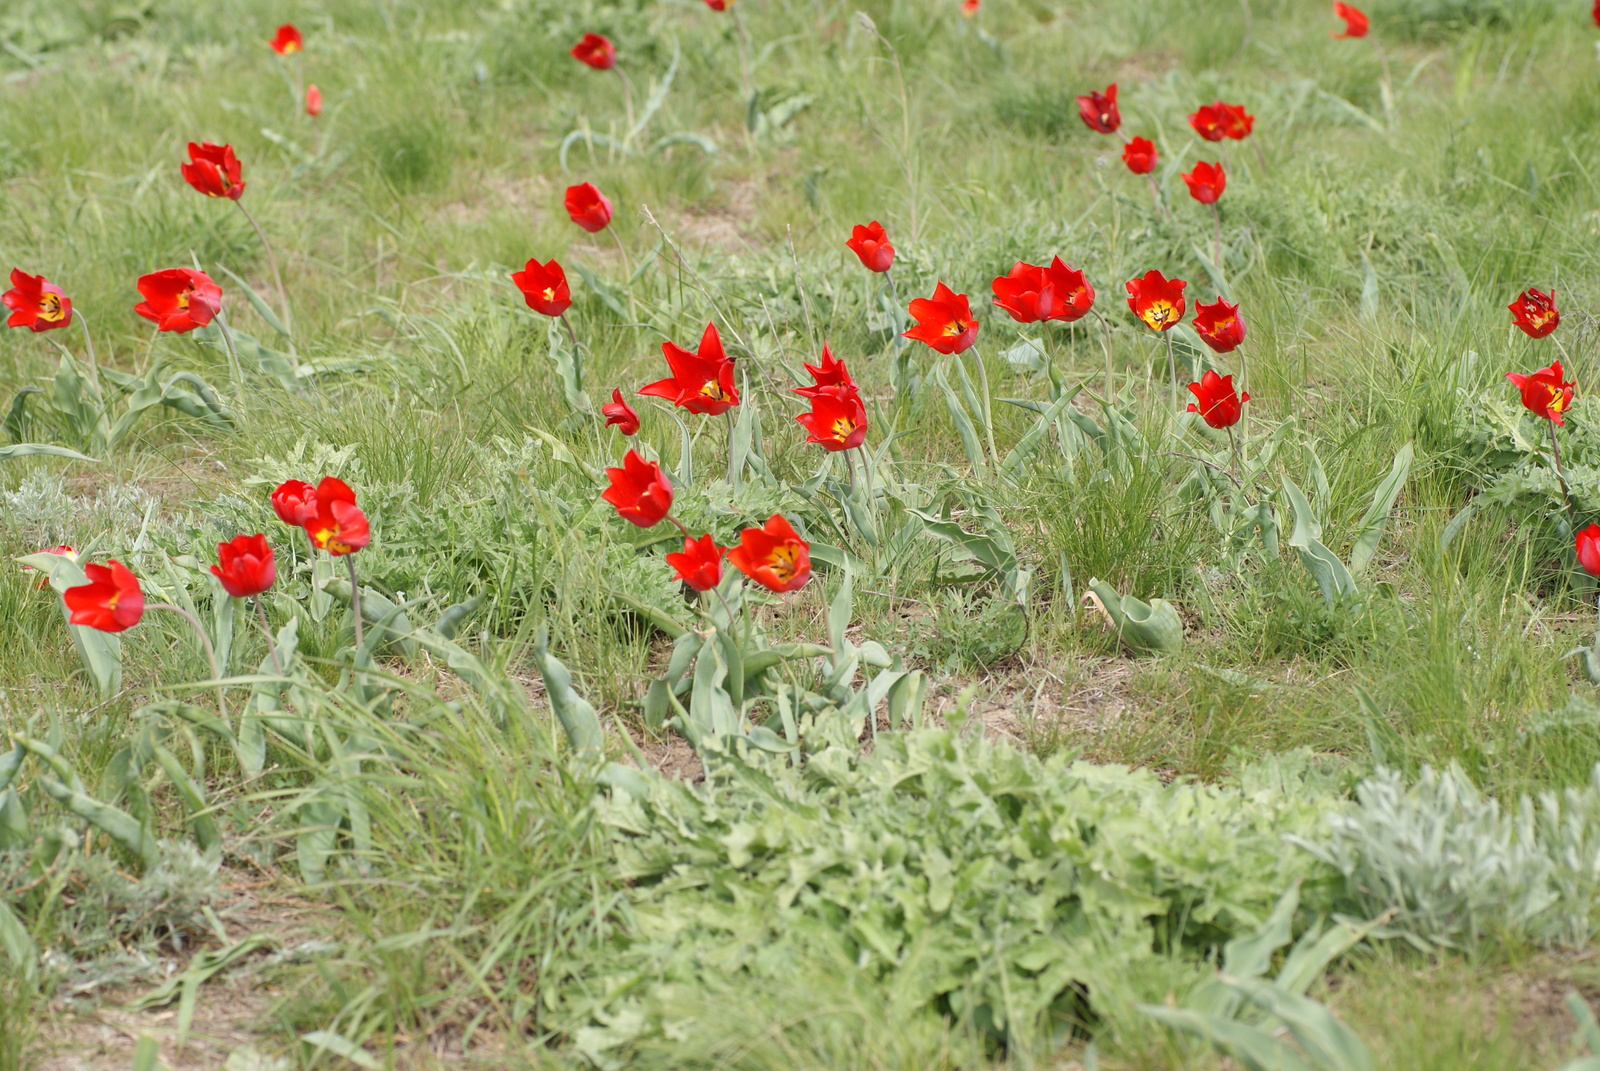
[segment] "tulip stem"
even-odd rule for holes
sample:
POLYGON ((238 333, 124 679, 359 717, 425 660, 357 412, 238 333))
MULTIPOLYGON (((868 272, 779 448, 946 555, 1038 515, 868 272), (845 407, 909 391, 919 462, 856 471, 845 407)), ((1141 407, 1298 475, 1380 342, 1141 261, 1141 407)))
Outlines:
POLYGON ((1234 427, 1230 425, 1228 431, 1230 440, 1231 452, 1233 460, 1232 469, 1236 484, 1238 481, 1237 474, 1240 468, 1240 449, 1238 440, 1234 427))
POLYGON ((358 652, 363 646, 363 625, 361 603, 354 554, 346 554, 348 572, 351 589, 351 604, 353 615, 353 625, 355 646, 358 652))
POLYGON ((985 364, 978 350, 973 348, 974 361, 978 369, 984 407, 984 419, 986 440, 996 473, 1000 471, 1000 461, 995 443, 990 388, 985 364))
POLYGON ((75 310, 75 314, 79 322, 85 339, 86 351, 90 362, 93 380, 97 393, 101 391, 100 374, 90 332, 82 312, 75 310))
POLYGON ((198 619, 187 611, 175 605, 164 603, 157 603, 146 607, 147 611, 164 610, 177 614, 190 624, 200 641, 212 673, 212 680, 216 682, 216 690, 219 707, 219 716, 226 722, 227 718, 225 697, 215 650, 211 641, 198 619))
POLYGON ((636 133, 633 94, 630 81, 620 66, 613 66, 612 70, 617 74, 623 85, 627 126, 628 126, 627 143, 631 144, 632 140, 636 133))
POLYGON ((849 483, 849 492, 851 497, 855 499, 857 492, 857 480, 853 456, 853 451, 844 451, 849 483))
POLYGON ((260 625, 266 637, 270 655, 275 671, 279 676, 283 676, 283 667, 261 598, 258 594, 254 601, 260 625))
POLYGON ((1564 472, 1560 456, 1555 424, 1552 420, 1549 425, 1549 430, 1554 468, 1558 478, 1566 505, 1576 528, 1576 510, 1564 472))
POLYGON ((1169 360, 1169 375, 1172 411, 1176 412, 1178 408, 1178 390, 1174 346, 1169 328, 1163 331, 1169 360))
POLYGON ((558 317, 566 330, 574 349, 575 360, 581 353, 581 347, 574 328, 564 312, 558 317))
POLYGON ((669 513, 663 517, 681 532, 680 533, 687 539, 692 539, 693 537, 689 530, 674 516, 669 513))
POLYGON ((241 198, 234 201, 256 233, 266 256, 280 300, 283 324, 287 337, 291 364, 298 372, 299 366, 293 332, 292 312, 287 291, 272 247, 260 225, 245 206, 241 198))
POLYGON ((226 344, 231 364, 237 403, 242 411, 244 404, 244 386, 242 369, 234 339, 223 314, 219 311, 215 319, 226 344))

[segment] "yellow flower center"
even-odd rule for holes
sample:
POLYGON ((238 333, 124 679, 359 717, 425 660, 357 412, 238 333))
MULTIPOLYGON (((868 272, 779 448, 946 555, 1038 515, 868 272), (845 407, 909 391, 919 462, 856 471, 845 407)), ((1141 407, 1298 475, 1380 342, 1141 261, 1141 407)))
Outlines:
POLYGON ((1142 317, 1148 325, 1158 329, 1177 318, 1174 305, 1170 302, 1163 299, 1151 302, 1144 310, 1142 317))
POLYGON ((841 443, 847 440, 856 429, 856 425, 853 419, 849 417, 842 417, 835 420, 832 425, 832 437, 841 443))
POLYGON ((767 565, 769 569, 780 582, 787 582, 798 572, 798 548, 791 544, 784 544, 774 548, 770 554, 767 565))
POLYGON ((944 337, 955 337, 961 335, 964 329, 962 322, 959 320, 951 320, 944 327, 942 333, 944 337))
POLYGON ((725 396, 720 387, 720 384, 714 380, 709 380, 699 389, 699 393, 702 397, 714 400, 725 400, 725 396))
POLYGON ((50 323, 60 322, 65 318, 65 314, 60 296, 53 293, 43 293, 38 303, 38 318, 50 323))
POLYGON ((1550 412, 1559 414, 1563 411, 1567 403, 1564 390, 1552 386, 1547 388, 1550 393, 1550 400, 1547 406, 1550 412))
POLYGON ((555 292, 553 287, 548 287, 542 292, 543 300, 547 301, 553 301, 555 292))
POLYGON ((178 309, 187 310, 190 304, 190 295, 193 288, 187 288, 176 295, 176 306, 178 309))

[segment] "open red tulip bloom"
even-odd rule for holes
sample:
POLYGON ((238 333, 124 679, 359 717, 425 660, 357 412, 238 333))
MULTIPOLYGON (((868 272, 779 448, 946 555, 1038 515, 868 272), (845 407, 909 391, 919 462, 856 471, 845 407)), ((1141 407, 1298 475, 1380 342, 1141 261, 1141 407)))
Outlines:
POLYGON ((1252 132, 1254 119, 1243 106, 1219 101, 1201 107, 1187 118, 1191 126, 1204 140, 1215 142, 1225 139, 1242 140, 1252 132))
MULTIPOLYGON (((1575 534, 1575 550, 1578 560, 1585 571, 1594 576, 1600 576, 1600 524, 1593 524, 1575 534)), ((1596 9, 1600 9, 1599 3, 1596 9)), ((1600 22, 1599 16, 1596 22, 1600 22)))
POLYGON ((511 274, 512 281, 522 292, 528 307, 546 316, 559 318, 571 305, 570 288, 562 266, 554 259, 543 265, 534 258, 529 260, 523 270, 511 274))
POLYGON ((740 535, 740 545, 727 551, 728 561, 753 581, 775 592, 781 593, 797 590, 806 584, 812 574, 808 543, 800 537, 781 514, 773 514, 763 527, 744 529, 740 535))
POLYGON ((815 393, 810 395, 811 411, 796 415, 796 420, 810 432, 806 442, 820 444, 826 451, 835 452, 853 449, 861 445, 868 431, 868 424, 863 402, 855 386, 835 385, 815 388, 815 393))
POLYGON ((277 28, 275 36, 269 44, 273 51, 280 55, 288 55, 300 52, 303 48, 303 37, 300 31, 292 24, 285 24, 277 28))
POLYGON ((940 280, 931 298, 918 298, 909 303, 909 314, 918 321, 917 326, 905 332, 904 337, 923 342, 941 354, 958 354, 973 346, 980 325, 972 316, 967 295, 954 293, 940 280))
POLYGON ((1150 328, 1157 331, 1166 331, 1181 321, 1186 309, 1184 294, 1186 283, 1179 279, 1167 280, 1159 270, 1151 270, 1141 278, 1128 281, 1126 285, 1130 309, 1150 328))
POLYGON ((642 528, 652 527, 664 519, 670 510, 673 497, 671 484, 657 462, 647 462, 631 448, 624 456, 622 467, 609 467, 605 471, 611 485, 600 495, 604 500, 612 504, 623 519, 642 528))
POLYGON ((106 632, 121 632, 138 624, 144 611, 145 601, 138 581, 134 574, 119 562, 111 559, 107 565, 89 564, 83 568, 89 583, 67 589, 63 594, 64 601, 70 612, 70 623, 106 632))
POLYGON ((1237 348, 1245 339, 1246 327, 1238 312, 1238 306, 1227 302, 1219 297, 1213 304, 1197 303, 1195 308, 1196 315, 1192 325, 1195 331, 1210 348, 1219 353, 1227 353, 1237 348))
POLYGON ((1071 268, 1055 256, 1049 268, 1018 261, 1007 275, 994 279, 992 285, 996 305, 1021 323, 1033 323, 1047 320, 1072 322, 1086 314, 1093 305, 1094 295, 1082 272, 1071 268))
POLYGON ((8 328, 26 327, 36 333, 68 326, 73 318, 71 302, 62 289, 43 277, 30 275, 14 267, 10 273, 11 288, 0 296, 0 303, 12 311, 6 322, 8 328))
POLYGON ((602 405, 601 410, 606 426, 615 426, 625 436, 634 436, 640 430, 640 421, 637 413, 623 398, 619 388, 613 388, 612 401, 602 405))
POLYGON ((1220 430, 1230 428, 1240 420, 1242 413, 1242 404, 1250 399, 1248 392, 1240 396, 1234 389, 1231 376, 1220 376, 1213 370, 1206 370, 1199 383, 1192 383, 1187 387, 1197 400, 1188 405, 1187 412, 1197 412, 1209 427, 1220 430))
POLYGON ((1560 314, 1554 303, 1554 291, 1543 293, 1534 287, 1522 293, 1508 308, 1512 312, 1515 325, 1531 338, 1538 339, 1546 337, 1556 329, 1560 321, 1560 314))
POLYGON ((827 343, 823 344, 820 365, 805 364, 804 368, 813 378, 813 385, 791 388, 792 392, 807 397, 811 397, 826 389, 840 386, 850 388, 854 387, 853 381, 844 362, 834 358, 827 343))
POLYGON ((322 93, 316 84, 307 84, 305 99, 305 109, 307 114, 312 117, 319 116, 322 110, 322 93))
POLYGON ((1592 11, 1592 20, 1597 27, 1600 27, 1600 0, 1595 0, 1592 11))
POLYGON ((1135 174, 1150 174, 1157 165, 1159 157, 1155 145, 1148 139, 1141 137, 1134 137, 1125 145, 1122 157, 1129 170, 1135 174))
POLYGON ((337 557, 354 553, 368 546, 370 539, 369 520, 357 506, 355 492, 341 480, 329 475, 323 479, 305 501, 301 524, 315 546, 337 557))
POLYGON ((271 494, 270 501, 275 513, 283 523, 296 527, 302 526, 306 504, 315 494, 314 488, 308 483, 294 478, 281 483, 271 494))
POLYGON ((136 285, 145 300, 134 307, 135 313, 155 323, 161 332, 183 333, 208 325, 221 310, 222 290, 203 272, 185 268, 172 268, 139 277, 136 285))
POLYGON ((972 18, 978 13, 980 6, 981 0, 962 0, 962 13, 964 18, 972 18))
POLYGON ((606 228, 612 220, 613 211, 611 203, 593 184, 585 182, 568 188, 565 193, 564 205, 572 221, 586 231, 596 233, 606 228))
POLYGON ((881 273, 889 271, 894 260, 895 250, 881 224, 875 220, 866 225, 855 225, 852 229, 852 235, 846 244, 858 257, 863 265, 872 272, 881 273))
POLYGON ((1345 3, 1337 2, 1332 5, 1334 15, 1344 21, 1346 25, 1344 32, 1332 34, 1336 38, 1358 38, 1365 37, 1369 30, 1369 19, 1360 9, 1345 3))
POLYGON ((1098 133, 1109 134, 1115 133, 1121 125, 1121 118, 1117 103, 1117 85, 1113 83, 1107 87, 1103 93, 1093 92, 1076 98, 1081 119, 1090 129, 1098 133))
POLYGON ((614 44, 604 35, 590 32, 585 34, 571 49, 571 55, 580 62, 594 69, 607 70, 612 68, 616 61, 616 50, 614 44))
POLYGON ((1529 374, 1507 373, 1507 378, 1521 393, 1522 405, 1532 413, 1557 425, 1564 424, 1563 414, 1570 407, 1576 383, 1564 381, 1564 371, 1559 361, 1553 361, 1550 365, 1529 374))
POLYGON ((730 5, 735 1, 733 0, 703 0, 711 10, 719 12, 726 11, 730 5))
POLYGON ((714 324, 708 324, 702 336, 698 351, 689 351, 671 342, 664 342, 661 348, 673 375, 646 385, 637 392, 642 396, 660 397, 693 413, 713 416, 718 415, 739 404, 739 398, 734 382, 734 364, 726 356, 714 324))
POLYGON ((683 552, 665 554, 665 561, 674 571, 677 577, 694 590, 703 592, 713 589, 720 583, 723 573, 722 561, 728 549, 716 546, 710 534, 706 534, 697 539, 686 537, 683 552))
POLYGON ((242 178, 242 166, 231 145, 192 142, 188 144, 189 161, 180 166, 182 176, 193 188, 211 197, 238 200, 247 185, 242 178))
POLYGON ((272 586, 276 578, 274 553, 263 534, 257 534, 252 536, 240 535, 228 542, 218 544, 219 564, 210 567, 211 573, 217 577, 225 591, 232 597, 243 598, 261 594, 272 586))
POLYGON ((1210 163, 1201 161, 1196 163, 1192 171, 1181 175, 1194 199, 1203 204, 1214 204, 1224 192, 1226 185, 1226 174, 1222 163, 1210 163))

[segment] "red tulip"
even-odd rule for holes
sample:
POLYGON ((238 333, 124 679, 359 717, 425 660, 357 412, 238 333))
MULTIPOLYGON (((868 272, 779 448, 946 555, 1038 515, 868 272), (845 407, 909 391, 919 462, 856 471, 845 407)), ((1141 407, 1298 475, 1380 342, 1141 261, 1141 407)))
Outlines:
MULTIPOLYGON (((78 560, 75 548, 65 545, 59 545, 42 549, 36 553, 52 554, 65 557, 74 562, 78 560)), ((49 578, 42 575, 35 583, 35 587, 41 589, 49 586, 49 578)), ((22 567, 24 572, 36 572, 35 567, 25 565, 22 567)))
POLYGON ((1055 296, 1043 267, 1018 261, 1007 275, 995 278, 992 283, 995 306, 1006 312, 1017 322, 1027 324, 1048 319, 1055 304, 1055 296))
POLYGON ((1116 133, 1121 124, 1120 112, 1117 105, 1117 85, 1113 83, 1107 87, 1104 93, 1094 92, 1076 98, 1081 120, 1093 131, 1104 134, 1116 133))
POLYGON ((1241 395, 1235 392, 1232 382, 1232 376, 1220 376, 1213 370, 1207 370, 1199 383, 1191 383, 1188 388, 1194 395, 1198 404, 1190 403, 1186 411, 1199 413, 1206 424, 1215 429, 1229 429, 1240 420, 1242 413, 1242 403, 1250 399, 1248 393, 1241 395))
POLYGON ((734 0, 703 0, 711 10, 719 12, 726 11, 734 0))
POLYGON ((1219 297, 1212 305, 1196 302, 1193 328, 1205 343, 1216 352, 1225 353, 1235 349, 1244 341, 1246 334, 1245 322, 1238 315, 1238 306, 1227 302, 1219 297))
POLYGON ((1592 18, 1596 26, 1600 28, 1600 0, 1595 0, 1592 12, 1592 18))
POLYGON ((964 17, 970 18, 976 15, 979 9, 981 0, 962 0, 962 13, 964 17))
POLYGON ((301 32, 292 24, 284 24, 277 29, 274 39, 269 43, 271 48, 280 55, 289 55, 302 51, 303 45, 303 38, 301 32))
POLYGON ((835 452, 853 449, 861 445, 868 431, 867 417, 862 400, 856 387, 836 385, 817 388, 810 398, 812 408, 810 412, 799 414, 795 419, 810 432, 806 442, 820 444, 826 451, 835 452))
POLYGON ((577 60, 594 69, 607 70, 614 66, 616 61, 616 50, 614 44, 604 35, 590 32, 585 34, 571 49, 571 55, 577 60))
POLYGON ((787 592, 797 590, 806 584, 812 574, 808 543, 799 537, 787 520, 780 514, 773 514, 762 528, 747 528, 740 533, 740 546, 728 550, 728 561, 755 582, 775 592, 787 592))
POLYGON ((13 311, 5 323, 8 328, 27 327, 36 333, 68 326, 72 319, 72 305, 63 290, 43 277, 29 275, 14 267, 9 277, 13 288, 0 295, 0 302, 13 311))
POLYGON ((623 398, 619 388, 614 388, 611 402, 602 405, 601 410, 606 419, 606 426, 616 426, 623 435, 631 437, 640 430, 640 421, 637 413, 623 398))
POLYGON ((63 594, 64 601, 70 612, 70 623, 106 632, 121 632, 138 624, 144 611, 145 600, 137 578, 117 560, 110 560, 106 566, 91 563, 83 568, 89 583, 67 589, 63 594))
POLYGON ((302 525, 307 504, 314 496, 314 488, 302 480, 290 479, 279 485, 271 494, 270 501, 275 513, 282 522, 288 525, 298 527, 302 525))
POLYGON ((312 117, 318 117, 322 110, 322 93, 316 84, 308 84, 305 96, 305 108, 308 115, 312 117))
POLYGON ((855 225, 852 229, 852 235, 846 244, 855 253, 866 268, 876 274, 890 271, 895 255, 895 250, 881 224, 875 220, 866 225, 855 225))
POLYGON ((571 305, 570 289, 562 266, 554 259, 543 265, 534 258, 529 260, 522 271, 511 273, 511 279, 522 292, 528 307, 546 316, 559 318, 571 305))
POLYGON ((1122 157, 1130 171, 1136 174, 1150 174, 1158 163, 1158 155, 1155 145, 1148 139, 1141 137, 1134 137, 1125 145, 1122 157))
POLYGON ((1226 173, 1221 163, 1209 163, 1201 161, 1196 163, 1192 172, 1181 175, 1194 199, 1203 204, 1214 204, 1220 197, 1226 188, 1226 173))
POLYGON ((939 280, 931 299, 918 298, 910 302, 909 313, 919 325, 904 333, 904 337, 924 342, 937 352, 944 354, 958 354, 973 346, 980 325, 972 316, 967 295, 954 293, 939 280))
MULTIPOLYGON (((1591 575, 1600 576, 1600 524, 1592 524, 1588 527, 1576 533, 1575 544, 1576 554, 1581 565, 1591 575)), ((1597 2, 1597 11, 1600 11, 1600 2, 1597 2)), ((1597 22, 1600 22, 1600 15, 1597 15, 1597 22)))
POLYGON ((199 144, 191 142, 187 145, 190 161, 179 166, 182 176, 193 188, 211 197, 238 200, 247 185, 242 178, 242 166, 231 145, 199 144))
POLYGON ((1515 325, 1531 338, 1537 339, 1546 337, 1556 329, 1560 320, 1560 314, 1554 303, 1554 291, 1544 294, 1534 287, 1522 293, 1508 308, 1513 314, 1515 325))
POLYGON ((1186 307, 1183 292, 1187 284, 1181 279, 1167 280, 1159 270, 1151 270, 1142 278, 1128 281, 1126 285, 1130 309, 1151 329, 1165 332, 1182 320, 1186 307))
POLYGON ((208 325, 220 311, 222 291, 205 273, 187 268, 172 268, 139 277, 136 285, 145 300, 134 307, 135 313, 156 323, 160 331, 183 333, 208 325))
POLYGON ((367 517, 357 506, 355 492, 341 480, 330 476, 323 478, 305 502, 301 524, 315 547, 329 551, 332 556, 341 556, 357 552, 370 544, 370 529, 367 517))
POLYGON ((643 528, 653 527, 666 517, 672 505, 672 486, 657 462, 647 462, 632 448, 624 456, 622 467, 612 467, 605 470, 611 484, 600 496, 613 505, 624 520, 643 528))
POLYGON ((693 413, 716 416, 739 404, 739 398, 734 382, 734 363, 726 357, 715 325, 708 323, 697 351, 691 352, 671 342, 663 343, 662 350, 673 375, 649 384, 639 390, 638 395, 663 398, 693 413))
POLYGON ((210 572, 218 578, 225 591, 232 597, 243 598, 261 594, 272 586, 276 578, 274 554, 263 533, 252 536, 240 535, 228 542, 218 544, 219 565, 210 566, 210 572))
POLYGON ((1243 105, 1227 104, 1219 101, 1214 106, 1222 111, 1224 117, 1223 132, 1226 137, 1233 140, 1242 140, 1252 134, 1255 117, 1246 111, 1243 105))
POLYGON ((1570 407, 1576 382, 1563 382, 1564 372, 1560 361, 1553 361, 1549 366, 1529 374, 1507 373, 1507 379, 1520 390, 1523 406, 1537 416, 1547 419, 1558 425, 1564 424, 1563 414, 1570 407))
POLYGON ((808 364, 803 365, 813 378, 813 385, 809 386, 792 388, 793 393, 808 397, 814 396, 824 389, 838 386, 855 388, 845 363, 834 358, 828 345, 824 342, 821 358, 821 363, 815 366, 808 364))
POLYGON ((1225 135, 1224 130, 1225 118, 1221 111, 1220 101, 1217 105, 1204 105, 1188 117, 1189 123, 1196 133, 1205 140, 1215 142, 1222 140, 1225 135))
POLYGON ((728 550, 716 545, 708 533, 697 539, 686 537, 683 551, 679 553, 669 553, 665 555, 665 562, 673 568, 678 578, 696 591, 705 591, 713 589, 720 583, 723 574, 722 561, 728 550))
POLYGON ((564 205, 572 221, 586 231, 596 233, 606 228, 612 220, 612 204, 593 184, 585 182, 568 188, 565 194, 564 205))
POLYGON ((1366 15, 1360 10, 1351 5, 1337 1, 1333 6, 1333 12, 1336 17, 1345 21, 1346 27, 1344 33, 1333 33, 1334 38, 1361 38, 1367 35, 1369 28, 1369 21, 1366 15))

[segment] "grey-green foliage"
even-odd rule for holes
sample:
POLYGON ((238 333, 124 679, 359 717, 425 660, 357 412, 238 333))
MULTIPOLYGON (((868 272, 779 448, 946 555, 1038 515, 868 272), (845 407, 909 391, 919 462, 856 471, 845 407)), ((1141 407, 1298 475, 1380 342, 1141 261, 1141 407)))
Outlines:
POLYGON ((825 956, 874 981, 905 1014, 946 1013, 977 1036, 1026 1048, 1060 1043, 1073 1023, 1118 1011, 1127 999, 1157 999, 1175 977, 1198 981, 1206 952, 1261 925, 1286 887, 1301 881, 1308 901, 1328 903, 1332 873, 1309 854, 1286 850, 1284 831, 1310 834, 1337 799, 1291 771, 1287 791, 1163 784, 1154 774, 1082 763, 1063 753, 1043 761, 1009 746, 932 729, 880 736, 869 755, 847 745, 824 748, 804 766, 732 747, 705 751, 707 781, 696 787, 648 773, 637 790, 613 793, 605 817, 615 831, 615 873, 631 884, 631 942, 594 969, 593 1024, 577 1035, 579 1046, 605 1067, 624 1060, 632 1045, 676 1028, 664 1011, 676 995, 739 978, 760 988, 802 959, 825 956))
POLYGON ((1397 929, 1420 940, 1447 946, 1470 946, 1486 938, 1504 937, 1566 947, 1582 947, 1595 935, 1600 899, 1600 770, 1598 766, 1589 785, 1520 798, 1509 807, 1483 795, 1458 768, 1440 772, 1426 767, 1415 785, 1406 786, 1398 773, 1382 768, 1356 788, 1357 807, 1328 814, 1329 837, 1294 840, 1344 874, 1349 900, 1369 915, 1395 907, 1397 929))

